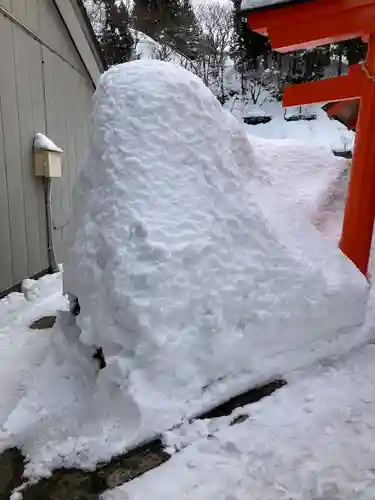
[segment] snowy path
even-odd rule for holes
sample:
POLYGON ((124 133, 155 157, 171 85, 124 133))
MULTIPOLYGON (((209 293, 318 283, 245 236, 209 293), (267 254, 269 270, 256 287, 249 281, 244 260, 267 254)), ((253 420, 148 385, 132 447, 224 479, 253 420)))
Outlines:
POLYGON ((104 495, 104 500, 162 500, 169 498, 196 500, 311 500, 373 500, 375 493, 375 362, 375 346, 370 344, 335 363, 318 366, 306 373, 296 373, 289 381, 289 385, 277 391, 274 395, 248 407, 250 419, 240 424, 230 427, 226 426, 210 438, 202 436, 162 466, 131 482, 104 495))
POLYGON ((0 424, 4 423, 9 414, 24 394, 24 386, 30 375, 44 360, 48 352, 51 338, 51 330, 30 330, 29 325, 38 318, 56 313, 58 309, 64 309, 66 302, 61 293, 61 278, 59 274, 53 276, 47 276, 36 282, 29 280, 30 289, 22 293, 14 293, 0 301, 0 356, 1 360, 0 369, 0 424))

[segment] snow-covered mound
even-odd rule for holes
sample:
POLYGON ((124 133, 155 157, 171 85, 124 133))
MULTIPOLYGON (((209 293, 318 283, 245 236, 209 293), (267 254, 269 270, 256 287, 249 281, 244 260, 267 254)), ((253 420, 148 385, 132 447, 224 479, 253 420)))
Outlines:
MULTIPOLYGON (((75 190, 72 241, 64 271, 64 289, 79 298, 81 312, 77 319, 83 344, 102 347, 107 363, 97 379, 102 389, 122 391, 125 400, 139 409, 139 436, 164 429, 253 384, 323 356, 341 342, 347 343, 344 332, 363 322, 368 283, 335 246, 325 241, 308 220, 281 199, 266 172, 269 168, 253 150, 242 126, 222 109, 218 101, 197 77, 177 66, 152 60, 141 60, 112 68, 101 79, 95 96, 90 153, 75 190)), ((137 414, 131 406, 129 420, 137 414)), ((122 422, 126 421, 127 408, 125 404, 122 422)))

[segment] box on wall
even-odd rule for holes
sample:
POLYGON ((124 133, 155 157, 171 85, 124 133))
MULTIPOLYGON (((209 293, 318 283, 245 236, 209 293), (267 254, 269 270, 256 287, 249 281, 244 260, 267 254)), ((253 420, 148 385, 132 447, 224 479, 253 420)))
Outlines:
POLYGON ((42 149, 36 149, 34 155, 35 175, 50 178, 60 178, 62 175, 62 169, 61 152, 44 150, 42 149))

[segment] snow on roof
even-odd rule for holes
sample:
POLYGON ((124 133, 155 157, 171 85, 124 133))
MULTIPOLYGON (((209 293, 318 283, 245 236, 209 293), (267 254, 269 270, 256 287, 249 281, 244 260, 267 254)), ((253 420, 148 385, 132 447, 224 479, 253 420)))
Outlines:
POLYGON ((301 3, 308 0, 242 0, 241 7, 242 10, 247 10, 260 9, 274 6, 281 7, 285 4, 285 5, 293 3, 301 3))

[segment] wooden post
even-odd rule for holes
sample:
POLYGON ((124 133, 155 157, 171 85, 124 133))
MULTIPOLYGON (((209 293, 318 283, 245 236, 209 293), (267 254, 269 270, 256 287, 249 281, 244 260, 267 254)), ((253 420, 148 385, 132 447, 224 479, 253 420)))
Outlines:
POLYGON ((351 170, 348 197, 345 209, 343 228, 340 247, 343 252, 358 268, 363 274, 367 275, 375 216, 375 142, 374 138, 375 126, 375 34, 370 34, 368 46, 368 53, 364 69, 366 77, 362 87, 362 92, 355 144, 353 155, 353 164, 351 170))
POLYGON ((359 99, 362 94, 362 84, 366 77, 360 65, 356 65, 349 69, 349 74, 344 76, 337 77, 300 84, 289 85, 284 89, 283 100, 283 107, 289 107, 294 106, 346 100, 359 99))

